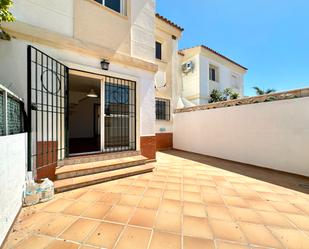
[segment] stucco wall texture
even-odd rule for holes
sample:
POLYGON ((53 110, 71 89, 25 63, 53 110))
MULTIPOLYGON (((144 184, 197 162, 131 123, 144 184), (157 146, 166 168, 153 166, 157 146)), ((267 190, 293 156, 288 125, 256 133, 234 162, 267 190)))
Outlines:
POLYGON ((174 148, 178 149, 225 159, 254 165, 301 175, 309 176, 309 156, 308 152, 309 144, 309 97, 303 98, 231 107, 180 113, 175 114, 174 123, 174 148))
POLYGON ((27 146, 27 134, 20 134, 0 137, 0 198, 1 202, 0 209, 0 247, 5 237, 22 205, 22 196, 24 183, 26 172, 26 164, 27 154, 26 150, 27 146))

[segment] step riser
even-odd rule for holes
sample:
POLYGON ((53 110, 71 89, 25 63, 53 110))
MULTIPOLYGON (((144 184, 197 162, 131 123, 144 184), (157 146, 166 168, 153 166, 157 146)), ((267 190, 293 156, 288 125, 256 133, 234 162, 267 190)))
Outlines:
POLYGON ((116 165, 112 165, 108 167, 104 166, 104 167, 91 168, 86 170, 82 170, 74 172, 70 172, 56 175, 56 179, 59 180, 65 179, 82 176, 89 175, 111 171, 137 166, 142 165, 146 163, 146 160, 141 160, 139 161, 135 161, 123 163, 120 163, 116 165))
POLYGON ((119 159, 132 156, 136 156, 141 155, 141 152, 139 151, 124 151, 126 152, 108 153, 95 155, 83 156, 79 156, 68 158, 62 161, 58 162, 58 166, 62 167, 63 166, 78 164, 95 162, 97 161, 101 161, 113 159, 119 159))
POLYGON ((148 170, 143 170, 129 173, 115 176, 113 176, 105 178, 87 182, 86 183, 76 184, 62 188, 55 188, 55 192, 58 193, 64 192, 66 191, 73 190, 79 188, 85 187, 97 184, 115 180, 124 178, 128 177, 142 174, 149 173, 153 171, 153 169, 146 169, 148 170))

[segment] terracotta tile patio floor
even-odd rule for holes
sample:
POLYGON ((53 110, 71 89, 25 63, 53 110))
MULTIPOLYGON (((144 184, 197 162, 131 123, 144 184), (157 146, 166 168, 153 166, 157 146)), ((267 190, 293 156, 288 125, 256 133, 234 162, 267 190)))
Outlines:
POLYGON ((309 184, 308 178, 305 178, 208 157, 177 151, 172 151, 165 153, 159 153, 155 172, 92 186, 56 195, 52 201, 22 210, 3 248, 18 248, 33 249, 40 248, 57 249, 61 248, 68 249, 112 248, 119 249, 175 249, 179 248, 190 249, 215 248, 220 249, 273 248, 309 249, 309 196, 307 190, 301 188, 298 184, 309 184))

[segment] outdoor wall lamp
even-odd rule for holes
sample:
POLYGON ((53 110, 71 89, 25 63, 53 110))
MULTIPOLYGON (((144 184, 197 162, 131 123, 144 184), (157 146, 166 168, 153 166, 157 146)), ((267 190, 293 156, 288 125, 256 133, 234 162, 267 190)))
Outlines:
POLYGON ((104 59, 101 61, 101 68, 104 70, 109 70, 109 68, 110 62, 104 59))

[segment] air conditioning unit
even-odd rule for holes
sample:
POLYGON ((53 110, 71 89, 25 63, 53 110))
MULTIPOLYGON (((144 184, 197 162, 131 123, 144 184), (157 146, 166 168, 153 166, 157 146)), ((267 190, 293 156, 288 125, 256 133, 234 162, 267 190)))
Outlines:
POLYGON ((185 63, 182 65, 182 71, 183 73, 188 74, 188 73, 193 71, 194 67, 194 65, 192 61, 189 61, 185 63))

